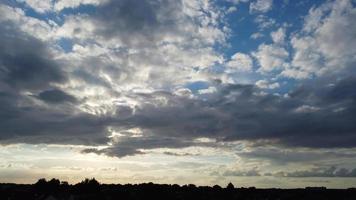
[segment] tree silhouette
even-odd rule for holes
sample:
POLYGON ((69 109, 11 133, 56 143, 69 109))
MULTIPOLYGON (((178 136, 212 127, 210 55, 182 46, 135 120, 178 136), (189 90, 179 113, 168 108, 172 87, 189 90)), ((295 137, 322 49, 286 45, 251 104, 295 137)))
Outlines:
POLYGON ((227 185, 226 189, 229 190, 233 190, 235 188, 233 184, 231 182, 227 185))
POLYGON ((49 181, 48 182, 45 178, 41 178, 36 182, 34 186, 35 186, 35 190, 39 193, 43 193, 45 194, 50 193, 54 193, 58 192, 60 185, 60 180, 53 178, 49 181))
POLYGON ((75 185, 75 189, 76 187, 77 191, 82 192, 91 193, 95 193, 100 191, 100 183, 94 178, 90 179, 86 178, 83 181, 75 185))
POLYGON ((224 189, 215 184, 213 187, 207 186, 198 186, 191 184, 180 186, 176 184, 155 184, 151 182, 139 184, 101 184, 96 180, 87 178, 75 185, 71 185, 66 182, 61 182, 57 179, 52 179, 48 181, 43 178, 37 181, 34 185, 18 184, 20 185, 0 183, 0 199, 24 200, 57 199, 65 200, 72 199, 92 200, 101 199, 124 199, 129 200, 146 199, 165 200, 163 199, 182 200, 214 200, 218 199, 231 200, 248 200, 252 199, 256 200, 275 199, 288 199, 292 200, 297 199, 313 200, 320 199, 327 199, 348 200, 355 199, 356 195, 356 188, 342 189, 328 189, 324 187, 308 187, 304 189, 259 189, 254 187, 244 188, 235 188, 233 184, 229 183, 224 189))

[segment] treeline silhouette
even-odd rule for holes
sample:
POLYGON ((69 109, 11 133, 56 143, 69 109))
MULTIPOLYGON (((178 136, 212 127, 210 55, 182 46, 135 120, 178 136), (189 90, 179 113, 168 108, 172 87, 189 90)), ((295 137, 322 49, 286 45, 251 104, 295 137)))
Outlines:
POLYGON ((342 189, 328 189, 324 187, 309 187, 302 189, 256 189, 255 187, 245 188, 236 188, 230 183, 224 188, 218 185, 212 187, 208 186, 197 186, 190 184, 181 186, 176 184, 156 184, 152 183, 132 184, 100 184, 96 179, 86 179, 79 183, 71 185, 67 182, 52 178, 52 180, 40 179, 34 184, 16 184, 4 183, 0 184, 0 199, 3 200, 95 200, 121 200, 185 200, 227 200, 231 199, 238 200, 299 200, 303 199, 322 200, 334 199, 341 200, 356 200, 356 188, 342 189))

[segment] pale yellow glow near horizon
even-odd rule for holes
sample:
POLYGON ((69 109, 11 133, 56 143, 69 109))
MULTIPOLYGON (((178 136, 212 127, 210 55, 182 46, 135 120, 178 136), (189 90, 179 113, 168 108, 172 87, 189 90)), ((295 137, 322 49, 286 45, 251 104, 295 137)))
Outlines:
POLYGON ((343 188, 354 187, 356 184, 355 178, 295 178, 264 176, 214 176, 213 172, 232 167, 242 168, 250 165, 232 154, 218 149, 211 148, 193 147, 181 150, 163 149, 158 149, 151 151, 147 151, 146 154, 119 158, 109 157, 101 155, 79 153, 85 146, 61 145, 36 145, 21 144, 15 145, 1 146, 0 157, 2 158, 0 162, 0 182, 27 183, 34 183, 40 178, 45 178, 47 179, 56 178, 73 184, 79 182, 85 178, 95 178, 102 183, 121 183, 119 184, 150 182, 158 183, 177 184, 216 185, 226 186, 230 181, 237 187, 248 187, 252 186, 264 188, 275 187, 291 188, 311 186, 325 186, 331 188, 343 188), (164 155, 168 151, 171 151, 183 156, 164 155), (190 152, 191 156, 184 155, 184 152, 190 152))

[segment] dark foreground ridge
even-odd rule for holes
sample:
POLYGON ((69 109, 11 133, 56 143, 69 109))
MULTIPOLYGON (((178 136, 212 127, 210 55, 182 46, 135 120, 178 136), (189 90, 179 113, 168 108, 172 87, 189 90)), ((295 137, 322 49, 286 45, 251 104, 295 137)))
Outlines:
POLYGON ((156 184, 152 183, 132 184, 101 184, 94 179, 87 179, 74 185, 70 185, 66 182, 61 182, 57 179, 52 179, 49 181, 42 179, 38 180, 36 184, 14 184, 4 183, 0 184, 0 200, 89 200, 93 199, 108 200, 120 199, 127 200, 189 200, 226 200, 230 199, 243 200, 280 200, 284 199, 289 200, 326 200, 330 199, 345 200, 356 200, 356 188, 344 189, 328 189, 324 187, 308 187, 304 189, 257 189, 253 187, 247 188, 236 188, 230 183, 225 189, 217 185, 212 187, 206 186, 196 186, 192 184, 180 186, 176 184, 156 184))

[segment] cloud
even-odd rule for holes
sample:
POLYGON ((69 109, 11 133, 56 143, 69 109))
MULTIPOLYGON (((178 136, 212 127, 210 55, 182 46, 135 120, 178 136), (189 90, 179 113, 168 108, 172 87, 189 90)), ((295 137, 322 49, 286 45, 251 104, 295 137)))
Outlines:
POLYGON ((81 5, 92 5, 96 6, 103 3, 107 2, 107 0, 78 0, 74 1, 70 0, 56 0, 54 3, 54 10, 57 11, 62 11, 63 9, 70 8, 75 8, 80 6, 81 5))
POLYGON ((262 89, 275 89, 280 87, 280 84, 278 82, 272 83, 270 83, 266 80, 260 80, 255 83, 257 87, 261 88, 262 89))
POLYGON ((33 107, 29 108, 13 105, 21 100, 13 97, 10 99, 3 94, 1 97, 1 113, 0 113, 2 121, 0 124, 1 131, 0 144, 7 144, 21 143, 34 144, 38 144, 42 143, 49 144, 64 144, 87 145, 102 145, 107 143, 108 139, 104 137, 106 130, 106 124, 104 120, 88 114, 75 114, 62 111, 62 113, 55 109, 43 111, 43 109, 33 107))
POLYGON ((295 109, 295 112, 303 113, 314 112, 319 110, 320 108, 312 106, 307 105, 303 105, 295 109))
POLYGON ((81 153, 85 153, 85 154, 89 153, 102 154, 109 156, 118 157, 120 158, 121 157, 133 155, 144 154, 142 151, 140 151, 133 147, 113 147, 115 148, 110 147, 112 148, 107 148, 99 150, 94 148, 90 148, 82 150, 81 153))
POLYGON ((356 156, 352 149, 331 150, 331 149, 317 149, 306 148, 292 147, 288 148, 288 147, 273 146, 273 141, 264 145, 259 143, 253 144, 252 148, 247 148, 247 150, 243 150, 235 153, 240 157, 246 160, 255 159, 262 161, 269 161, 270 164, 278 166, 297 164, 296 165, 300 164, 304 165, 313 164, 320 164, 326 160, 330 161, 334 161, 336 163, 340 163, 340 160, 345 160, 349 159, 352 160, 356 156))
POLYGON ((318 148, 329 147, 327 148, 338 147, 347 148, 356 146, 354 133, 356 128, 351 122, 355 121, 354 104, 355 94, 354 89, 355 77, 336 82, 333 86, 324 86, 302 87, 288 94, 289 97, 258 94, 258 89, 251 85, 223 85, 212 95, 208 99, 202 100, 175 95, 168 92, 136 93, 133 97, 138 100, 141 98, 145 99, 146 103, 136 107, 135 110, 118 108, 115 116, 93 116, 86 114, 60 113, 48 110, 40 112, 34 108, 25 110, 15 106, 14 101, 6 101, 14 98, 2 96, 3 104, 2 115, 8 119, 0 124, 3 142, 51 143, 104 144, 111 143, 107 148, 99 150, 88 150, 84 152, 96 152, 119 157, 136 154, 145 149, 166 148, 179 148, 193 146, 214 146, 218 144, 214 142, 199 142, 194 139, 205 137, 227 142, 239 140, 256 141, 262 139, 271 140, 282 146, 318 148), (322 108, 311 112, 295 112, 301 105, 311 105, 322 108), (115 132, 111 138, 107 131, 109 125, 115 132), (127 131, 134 128, 141 131, 127 131))
POLYGON ((213 93, 217 91, 215 87, 208 87, 210 88, 198 90, 198 93, 201 94, 208 94, 213 93))
POLYGON ((249 37, 251 38, 257 40, 255 39, 262 38, 264 35, 262 33, 258 32, 254 33, 249 37))
POLYGON ((73 9, 78 7, 81 5, 89 5, 96 6, 100 4, 106 3, 108 0, 74 0, 76 1, 68 0, 16 0, 19 2, 23 2, 27 4, 27 6, 31 7, 32 9, 41 14, 53 12, 60 12, 64 9, 68 9, 69 8, 73 9))
MULTIPOLYGON (((201 137, 215 138, 219 141, 227 141, 245 140, 253 142, 261 139, 270 140, 282 146, 316 148, 355 147, 354 138, 356 137, 353 133, 356 128, 351 122, 354 118, 353 110, 355 106, 352 99, 356 98, 352 94, 351 86, 355 79, 350 78, 338 82, 333 86, 326 87, 321 85, 316 88, 302 87, 290 93, 289 97, 277 96, 267 94, 261 95, 257 94, 258 89, 250 85, 227 85, 219 88, 217 93, 204 101, 175 96, 169 93, 159 93, 145 94, 145 99, 153 99, 150 103, 141 106, 136 109, 134 114, 121 121, 116 126, 125 128, 139 127, 145 135, 152 135, 147 138, 133 137, 125 140, 130 141, 129 147, 137 149, 166 147, 171 148, 187 146, 212 145, 213 143, 202 144, 181 142, 201 137), (313 105, 322 109, 313 109, 313 112, 294 112, 305 104, 313 105), (146 146, 143 140, 151 141, 149 137, 154 137, 154 143, 148 142, 146 146), (341 88, 345 91, 351 91, 343 93, 337 91, 341 88), (164 100, 164 104, 159 103, 157 99, 164 100), (346 108, 339 111, 339 107, 346 108)), ((122 144, 113 146, 111 153, 115 152, 116 146, 127 146, 122 144)))
POLYGON ((356 9, 350 1, 344 0, 346 1, 339 1, 329 2, 318 7, 310 9, 308 14, 305 18, 303 30, 292 37, 291 42, 294 51, 291 65, 282 72, 282 75, 297 79, 302 79, 309 78, 313 76, 330 76, 330 74, 339 74, 351 72, 356 61, 354 56, 356 52, 353 47, 356 43, 356 39, 352 36, 356 34, 355 23, 356 9))
POLYGON ((231 56, 231 58, 226 64, 230 71, 251 71, 253 66, 253 64, 252 60, 249 55, 241 53, 238 52, 231 56))
POLYGON ((260 172, 255 167, 254 169, 246 170, 227 170, 222 173, 222 176, 261 176, 260 172))
POLYGON ((89 153, 104 154, 110 156, 117 157, 121 157, 139 154, 143 154, 146 153, 142 150, 146 150, 169 147, 170 148, 180 148, 192 146, 206 146, 206 144, 187 140, 182 140, 182 138, 169 137, 159 136, 161 137, 153 136, 132 137, 128 136, 120 136, 111 138, 112 145, 109 147, 101 149, 91 148, 82 150, 82 153, 89 153))
POLYGON ((48 102, 59 101, 71 101, 65 90, 61 92, 51 89, 54 83, 59 84, 66 80, 65 73, 61 71, 59 65, 51 56, 46 47, 42 42, 15 29, 6 29, 2 28, 0 33, 3 37, 1 56, 3 58, 1 78, 2 87, 8 88, 1 94, 1 117, 7 120, 1 120, 0 127, 2 131, 1 138, 1 143, 16 143, 20 142, 35 143, 97 144, 106 145, 109 141, 113 145, 101 150, 85 150, 119 157, 140 153, 143 149, 166 148, 178 148, 191 146, 214 145, 211 143, 187 142, 203 136, 223 141, 270 139, 278 141, 281 145, 294 146, 301 146, 313 148, 328 147, 355 147, 355 129, 354 122, 355 77, 335 81, 331 86, 330 82, 301 87, 289 93, 288 97, 269 95, 259 95, 259 89, 252 85, 229 85, 221 84, 214 85, 216 92, 204 100, 162 91, 148 92, 139 92, 131 91, 128 97, 142 103, 137 104, 134 109, 127 106, 116 106, 112 115, 92 115, 70 105, 59 111, 55 108, 44 108, 32 102, 31 96, 27 96, 15 91, 38 91, 39 98, 48 102), (107 127, 112 127, 120 132, 133 128, 140 128, 145 135, 135 137, 127 136, 116 141, 108 135, 107 127), (321 108, 310 112, 296 112, 294 112, 305 105, 321 108), (25 63, 17 62, 25 60, 27 55, 31 55, 31 62, 25 63), (31 65, 35 61, 44 65, 31 65), (22 68, 29 65, 30 71, 22 68), (12 60, 13 54, 17 59, 12 60), (22 48, 11 48, 15 46, 22 48), (41 76, 36 75, 41 72, 41 76))
POLYGON ((2 27, 0 29, 0 49, 1 69, 1 74, 0 79, 4 85, 18 90, 29 89, 39 89, 48 87, 52 83, 60 83, 66 80, 66 74, 60 68, 59 64, 53 59, 50 51, 43 42, 17 29, 13 23, 9 22, 4 22, 2 27))
POLYGON ((0 97, 0 116, 1 120, 0 127, 1 131, 0 138, 0 143, 4 144, 19 143, 70 143, 78 144, 101 143, 107 139, 97 136, 104 132, 106 128, 98 117, 88 114, 79 112, 77 108, 67 105, 58 110, 53 107, 43 107, 37 103, 34 98, 38 92, 38 98, 51 103, 57 103, 67 101, 75 102, 73 97, 60 90, 50 90, 56 85, 64 84, 68 80, 67 73, 63 71, 59 62, 53 58, 51 51, 44 42, 16 28, 16 24, 9 22, 3 22, 0 31, 0 86, 1 90, 0 97))
POLYGON ((130 91, 134 88, 140 88, 144 90, 148 88, 152 90, 164 87, 169 89, 184 85, 188 82, 200 81, 210 79, 209 68, 216 64, 223 62, 223 57, 213 47, 224 43, 227 35, 221 27, 219 21, 223 16, 222 12, 211 2, 203 3, 199 1, 149 1, 109 1, 96 6, 96 12, 90 15, 71 15, 65 18, 64 24, 56 31, 57 37, 63 37, 71 39, 74 43, 72 52, 60 56, 71 68, 77 69, 74 74, 81 80, 91 84, 100 82, 103 87, 117 90, 121 93, 130 91))
POLYGON ((286 32, 285 28, 279 28, 277 31, 273 32, 271 32, 271 37, 274 43, 278 43, 279 44, 284 42, 286 36, 286 32))
POLYGON ((52 21, 47 22, 34 17, 27 16, 24 10, 17 8, 11 7, 5 4, 0 4, 0 23, 9 23, 13 24, 11 26, 15 27, 20 31, 22 31, 26 33, 32 37, 36 38, 42 41, 46 41, 50 40, 53 36, 53 33, 56 28, 56 24, 52 21))
POLYGON ((254 13, 259 12, 263 13, 267 12, 272 9, 273 5, 273 0, 257 0, 255 1, 250 3, 250 13, 254 13))
POLYGON ((301 70, 299 69, 288 68, 284 69, 281 73, 282 76, 290 78, 299 79, 306 79, 312 77, 312 75, 306 71, 301 70))
POLYGON ((260 72, 270 72, 281 69, 287 64, 287 59, 289 55, 288 51, 284 49, 284 48, 277 45, 271 44, 272 45, 261 44, 256 52, 251 53, 257 60, 260 66, 261 67, 257 70, 260 72))
POLYGON ((83 17, 88 23, 87 27, 77 27, 84 29, 90 27, 94 29, 88 31, 91 36, 100 36, 102 40, 116 43, 116 45, 133 47, 138 46, 141 48, 168 42, 183 42, 187 38, 191 39, 194 38, 202 45, 212 44, 216 42, 223 42, 225 35, 219 28, 217 19, 221 16, 215 11, 212 3, 203 4, 199 1, 153 1, 125 0, 123 1, 107 1, 98 5, 95 15, 83 17), (206 16, 207 13, 214 14, 206 17, 208 23, 196 24, 194 19, 198 19, 201 14, 206 16), (100 24, 100 26, 95 25, 100 24))
MULTIPOLYGON (((346 32, 345 40, 352 44, 351 29, 346 29, 342 22, 352 24, 351 18, 354 14, 348 3, 329 3, 319 11, 323 13, 325 9, 333 12, 315 20, 319 26, 314 26, 306 17, 303 32, 292 36, 292 46, 295 50, 292 63, 287 62, 290 54, 283 43, 286 31, 279 29, 271 35, 275 43, 259 45, 257 50, 251 54, 259 65, 256 84, 229 84, 221 78, 230 70, 238 72, 252 72, 253 62, 250 55, 237 52, 227 63, 216 46, 225 44, 230 29, 224 22, 224 9, 218 9, 214 3, 206 1, 151 1, 126 0, 99 2, 79 1, 83 4, 91 3, 96 11, 83 14, 74 13, 63 16, 63 24, 28 17, 23 10, 1 5, 0 50, 0 140, 0 144, 25 143, 69 144, 94 145, 82 151, 119 157, 144 153, 148 150, 163 148, 180 148, 193 146, 220 147, 234 141, 248 141, 258 146, 259 140, 270 141, 279 147, 306 147, 310 149, 326 148, 352 148, 356 146, 355 105, 356 94, 355 90, 356 78, 348 75, 331 78, 321 78, 308 82, 301 82, 298 87, 280 94, 268 94, 263 89, 276 89, 283 85, 270 77, 268 73, 280 72, 284 75, 304 77, 310 75, 304 57, 308 52, 297 53, 301 50, 319 49, 317 54, 310 53, 308 58, 313 60, 316 55, 329 56, 331 64, 340 60, 340 65, 353 63, 353 51, 347 52, 343 48, 352 48, 344 41, 329 52, 320 49, 346 32), (208 87, 198 90, 188 88, 189 83, 205 82, 208 87), (61 48, 60 39, 68 40, 73 46, 67 52, 61 48), (343 31, 326 35, 321 31, 339 27, 343 31), (208 138, 208 142, 201 142, 198 138, 208 138), (228 71, 217 72, 219 67, 228 71)), ((276 21, 260 14, 255 20, 263 28, 272 26, 276 21)), ((254 11, 265 12, 262 1, 251 2, 254 11)), ((67 2, 56 9, 73 8, 80 5, 67 2)))
MULTIPOLYGON (((197 72, 194 67, 207 68, 222 59, 211 46, 224 41, 225 36, 218 26, 219 11, 211 3, 203 4, 198 1, 186 1, 183 6, 181 1, 167 1, 162 3, 150 1, 115 1, 97 2, 81 1, 79 3, 96 5, 96 12, 91 14, 69 14, 63 17, 63 24, 58 25, 54 22, 42 20, 27 16, 24 10, 1 4, 1 54, 1 79, 0 88, 4 89, 1 97, 3 102, 1 116, 8 119, 0 124, 3 131, 1 135, 1 143, 15 143, 20 142, 37 143, 104 144, 109 141, 107 127, 114 126, 126 127, 131 123, 121 119, 132 115, 133 108, 146 102, 146 96, 140 94, 140 99, 135 99, 135 91, 151 92, 163 86, 171 88, 196 79, 208 79, 207 72, 197 72), (62 52, 57 45, 62 37, 74 44, 70 51, 62 52), (80 103, 75 99, 81 99, 80 103)), ((79 5, 64 1, 56 1, 55 9, 73 8, 79 5)))
POLYGON ((228 8, 226 12, 228 14, 232 13, 237 11, 237 8, 234 6, 232 6, 228 8))
POLYGON ((43 13, 47 12, 51 10, 53 6, 52 0, 25 0, 26 4, 36 11, 36 12, 43 13))
POLYGON ((290 172, 279 172, 273 175, 276 175, 274 176, 293 177, 356 177, 356 169, 351 169, 351 170, 344 168, 338 168, 334 166, 332 166, 328 168, 315 168, 308 170, 302 170, 290 172))
POLYGON ((265 15, 258 15, 254 20, 254 22, 258 24, 258 28, 261 30, 262 30, 273 27, 277 23, 275 19, 268 17, 265 15))
POLYGON ((165 151, 167 152, 163 152, 163 154, 171 156, 198 156, 201 154, 197 153, 196 154, 192 153, 180 153, 165 151))
POLYGON ((68 94, 58 89, 51 89, 53 90, 48 90, 42 91, 42 92, 38 94, 38 98, 46 102, 51 103, 58 103, 69 102, 74 103, 78 100, 73 96, 68 94))
POLYGON ((228 2, 235 4, 245 3, 249 1, 250 0, 225 0, 228 2))

